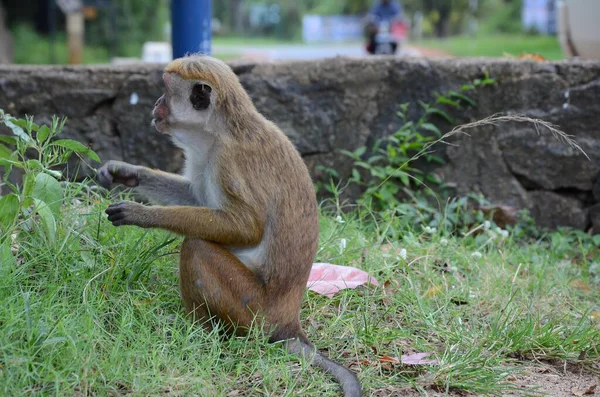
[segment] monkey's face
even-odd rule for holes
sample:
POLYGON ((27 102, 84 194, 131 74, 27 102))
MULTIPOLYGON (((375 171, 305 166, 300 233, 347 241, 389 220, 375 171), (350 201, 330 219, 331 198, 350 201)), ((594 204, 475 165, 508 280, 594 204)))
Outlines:
POLYGON ((164 73, 163 78, 165 85, 165 92, 156 102, 152 113, 153 119, 152 123, 159 132, 171 134, 178 132, 184 133, 187 131, 197 131, 199 127, 204 127, 210 118, 213 111, 214 95, 212 87, 205 82, 194 80, 187 80, 174 73, 164 73))

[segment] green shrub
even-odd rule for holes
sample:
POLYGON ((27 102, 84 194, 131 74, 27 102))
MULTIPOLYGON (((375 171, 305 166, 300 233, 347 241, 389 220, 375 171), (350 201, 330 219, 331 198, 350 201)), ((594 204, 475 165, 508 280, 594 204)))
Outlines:
POLYGON ((13 136, 0 135, 0 166, 4 167, 3 182, 12 191, 0 198, 0 258, 7 260, 10 250, 10 237, 17 222, 26 230, 42 225, 46 239, 50 242, 56 242, 56 220, 59 216, 64 197, 64 188, 59 182, 63 174, 55 168, 65 164, 72 155, 85 156, 99 162, 100 160, 95 152, 86 146, 76 141, 68 139, 55 139, 60 133, 66 120, 54 117, 50 125, 38 125, 33 122, 33 118, 18 119, 11 116, 0 109, 0 122, 13 131, 13 136), (16 167, 23 172, 22 182, 16 186, 9 181, 9 176, 16 167))
POLYGON ((495 80, 485 74, 484 78, 475 80, 472 84, 462 86, 459 91, 451 90, 444 94, 436 93, 435 104, 430 104, 419 102, 423 114, 415 121, 409 120, 407 114, 410 104, 406 103, 401 105, 397 114, 403 122, 399 130, 390 136, 377 140, 374 146, 370 148, 363 146, 351 152, 346 150, 341 152, 353 159, 355 167, 352 172, 350 183, 356 183, 365 189, 360 199, 372 201, 375 210, 383 210, 397 207, 408 197, 412 196, 408 189, 413 190, 424 186, 428 183, 441 184, 433 174, 425 174, 420 170, 412 166, 415 160, 422 158, 428 162, 442 163, 442 159, 432 153, 431 147, 443 139, 441 131, 435 124, 436 120, 442 120, 453 125, 455 120, 447 113, 447 108, 460 109, 477 106, 475 101, 466 94, 486 85, 494 84, 495 80))

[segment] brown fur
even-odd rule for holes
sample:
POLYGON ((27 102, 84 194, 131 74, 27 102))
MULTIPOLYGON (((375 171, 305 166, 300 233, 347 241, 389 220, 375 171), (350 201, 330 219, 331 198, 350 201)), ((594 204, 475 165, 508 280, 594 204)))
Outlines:
MULTIPOLYGON (((174 86, 183 87, 186 80, 201 81, 211 86, 216 99, 208 113, 198 113, 207 130, 186 131, 186 139, 209 143, 211 147, 205 153, 204 169, 187 169, 185 175, 189 180, 173 177, 142 167, 119 164, 120 168, 107 164, 99 173, 105 185, 113 181, 126 180, 149 191, 168 188, 170 183, 177 192, 185 191, 185 187, 203 186, 206 193, 196 198, 200 205, 187 205, 194 197, 181 197, 185 205, 149 206, 128 202, 116 203, 106 210, 115 225, 135 225, 148 228, 161 228, 185 236, 180 259, 180 288, 186 310, 205 323, 209 316, 213 316, 241 334, 258 319, 264 319, 270 327, 271 341, 297 339, 296 343, 288 346, 295 352, 316 353, 301 330, 299 312, 318 242, 318 217, 316 196, 308 171, 299 153, 281 130, 257 111, 236 76, 226 64, 208 57, 194 56, 173 61, 166 68, 167 94, 174 86), (236 253, 248 247, 262 247, 247 266, 236 253), (219 120, 224 121, 225 131, 218 130, 219 120)), ((321 357, 314 360, 339 379, 348 396, 360 396, 360 385, 348 370, 321 357)), ((171 114, 175 107, 187 107, 169 96, 157 102, 157 106, 170 106, 170 110, 162 108, 154 114, 171 114)), ((194 164, 195 152, 186 146, 188 164, 194 164)), ((179 122, 172 117, 162 122, 170 125, 179 122)), ((161 192, 163 201, 174 202, 161 192)))

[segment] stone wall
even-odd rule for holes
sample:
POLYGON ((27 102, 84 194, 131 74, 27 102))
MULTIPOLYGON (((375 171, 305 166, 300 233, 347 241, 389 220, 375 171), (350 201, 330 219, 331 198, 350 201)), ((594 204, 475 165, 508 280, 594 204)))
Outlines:
MULTIPOLYGON (((589 156, 590 160, 544 131, 537 132, 531 124, 509 123, 469 130, 470 136, 459 136, 453 141, 457 146, 437 148, 445 155, 446 163, 436 171, 461 194, 479 190, 495 203, 530 209, 540 224, 552 227, 566 225, 588 230, 594 221, 596 231, 600 231, 600 62, 528 62, 509 60, 488 60, 372 58, 358 59, 332 58, 319 61, 280 63, 239 63, 232 66, 260 111, 280 125, 301 152, 315 179, 323 178, 316 165, 335 167, 344 176, 350 172, 351 162, 338 151, 372 143, 378 137, 394 132, 401 124, 396 112, 400 103, 432 102, 433 93, 455 89, 480 77, 487 71, 499 83, 480 89, 473 97, 477 102, 477 108, 453 113, 458 122, 476 120, 499 112, 525 115, 550 121, 575 137, 589 156)), ((67 67, 0 66, 0 107, 14 115, 34 114, 41 122, 54 114, 68 116, 65 135, 93 145, 103 160, 116 159, 172 171, 180 170, 183 159, 181 153, 164 137, 150 127, 151 109, 162 90, 161 65, 125 65, 121 66, 67 67)), ((410 117, 419 117, 419 107, 413 105, 410 117)))

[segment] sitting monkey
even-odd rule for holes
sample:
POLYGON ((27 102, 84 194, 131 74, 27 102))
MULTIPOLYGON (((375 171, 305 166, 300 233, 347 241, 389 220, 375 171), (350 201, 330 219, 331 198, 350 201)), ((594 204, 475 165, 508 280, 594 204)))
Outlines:
POLYGON ((168 64, 164 72, 165 93, 157 101, 152 113, 154 127, 160 132, 170 135, 175 143, 184 151, 186 160, 183 176, 110 160, 98 171, 98 181, 104 188, 116 183, 136 188, 156 205, 148 206, 133 202, 122 202, 110 205, 105 212, 114 226, 133 225, 145 228, 160 228, 185 236, 180 255, 180 285, 182 300, 187 311, 210 327, 209 313, 238 334, 244 334, 257 317, 270 326, 270 342, 284 341, 291 352, 312 357, 312 361, 334 376, 340 383, 345 396, 361 396, 361 386, 352 371, 321 356, 308 340, 301 328, 299 314, 309 275, 318 245, 318 208, 315 193, 309 173, 299 153, 281 130, 259 113, 237 77, 228 65, 211 57, 195 55, 174 60, 168 64))

